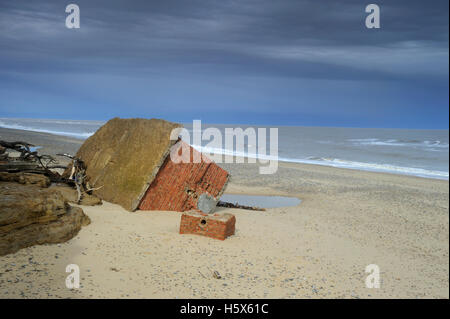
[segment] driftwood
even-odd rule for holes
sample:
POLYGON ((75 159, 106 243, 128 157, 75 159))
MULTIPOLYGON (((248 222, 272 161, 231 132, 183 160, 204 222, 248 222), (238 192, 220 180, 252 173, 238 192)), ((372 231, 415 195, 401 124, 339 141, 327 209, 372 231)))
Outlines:
POLYGON ((20 153, 19 157, 16 159, 19 161, 37 162, 42 169, 46 169, 49 165, 57 162, 52 156, 48 155, 39 155, 37 151, 31 151, 30 147, 33 147, 34 145, 26 142, 20 141, 12 142, 0 141, 0 146, 6 149, 11 149, 16 151, 20 153))
POLYGON ((219 201, 217 204, 218 207, 235 208, 243 209, 248 210, 260 211, 264 211, 267 209, 258 207, 241 205, 237 203, 232 203, 219 201))
POLYGON ((72 168, 71 173, 68 179, 69 183, 73 183, 75 185, 78 195, 77 203, 80 203, 83 197, 83 193, 88 193, 89 195, 93 191, 97 190, 103 187, 103 186, 92 188, 86 178, 86 166, 84 162, 80 159, 69 154, 63 153, 65 154, 56 154, 59 156, 63 156, 72 159, 72 168))
POLYGON ((58 173, 51 170, 58 168, 66 169, 67 166, 58 165, 58 163, 56 159, 49 155, 41 155, 36 151, 32 151, 29 149, 35 145, 21 141, 11 142, 1 141, 0 139, 0 171, 11 173, 24 172, 38 174, 42 174, 48 177, 51 182, 61 183, 65 183, 75 187, 77 190, 78 195, 77 202, 80 203, 84 193, 90 193, 95 190, 99 189, 102 187, 92 188, 86 180, 86 166, 82 160, 69 154, 56 154, 56 155, 70 158, 72 161, 72 171, 69 178, 65 177, 58 173), (5 149, 11 149, 21 154, 17 157, 9 157, 5 149))
POLYGON ((49 155, 39 155, 37 151, 31 151, 30 147, 35 145, 23 141, 9 142, 0 140, 1 153, 0 164, 0 171, 12 173, 23 172, 47 175, 52 182, 64 182, 63 178, 57 173, 51 171, 51 169, 58 168, 62 168, 62 166, 52 164, 57 164, 56 159, 49 155), (9 157, 5 149, 11 149, 21 154, 17 157, 9 157))

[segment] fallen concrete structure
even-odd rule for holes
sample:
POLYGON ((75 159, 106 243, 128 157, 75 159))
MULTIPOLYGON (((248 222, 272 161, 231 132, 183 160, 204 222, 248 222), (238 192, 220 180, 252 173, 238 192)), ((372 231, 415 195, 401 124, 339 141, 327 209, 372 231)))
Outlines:
MULTIPOLYGON (((86 166, 86 175, 90 184, 96 187, 102 187, 94 193, 104 200, 121 205, 125 209, 131 211, 137 209, 142 198, 169 153, 170 147, 177 141, 170 141, 171 130, 181 125, 161 120, 153 119, 149 120, 143 119, 123 119, 115 118, 110 120, 85 141, 78 151, 76 157, 82 160, 86 166)), ((65 174, 70 174, 71 167, 69 167, 65 174)))
MULTIPOLYGON (((77 152, 76 157, 82 160, 86 165, 86 176, 93 187, 102 187, 94 193, 104 200, 118 204, 131 212, 137 209, 146 210, 162 210, 175 211, 202 210, 209 213, 213 211, 228 182, 229 174, 209 159, 189 146, 191 157, 195 154, 200 155, 201 162, 175 163, 170 159, 170 150, 177 141, 169 139, 173 129, 182 128, 180 124, 154 119, 124 119, 114 118, 101 127, 93 136, 89 137, 77 152)), ((70 166, 66 173, 70 172, 70 166)))

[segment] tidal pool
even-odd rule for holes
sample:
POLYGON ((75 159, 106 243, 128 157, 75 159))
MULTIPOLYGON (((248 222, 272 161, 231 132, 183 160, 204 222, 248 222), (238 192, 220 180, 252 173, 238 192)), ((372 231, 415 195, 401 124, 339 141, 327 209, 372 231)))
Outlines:
POLYGON ((296 206, 302 201, 296 197, 278 196, 252 195, 243 195, 227 194, 223 194, 219 201, 242 205, 249 206, 264 208, 270 208, 283 207, 296 206))

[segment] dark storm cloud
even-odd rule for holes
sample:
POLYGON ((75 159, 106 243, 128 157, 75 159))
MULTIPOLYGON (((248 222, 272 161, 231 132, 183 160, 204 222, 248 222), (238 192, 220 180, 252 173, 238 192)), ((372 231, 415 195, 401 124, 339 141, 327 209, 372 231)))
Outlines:
MULTIPOLYGON (((230 77, 238 82, 249 77, 258 79, 268 85, 284 85, 293 79, 335 81, 328 85, 334 86, 341 81, 360 81, 382 83, 385 88, 390 81, 419 85, 444 86, 448 77, 448 1, 373 1, 381 7, 381 30, 369 30, 364 27, 365 7, 371 1, 299 0, 173 1, 116 1, 73 0, 81 8, 81 29, 67 30, 64 25, 66 15, 64 1, 14 1, 0 1, 0 86, 18 90, 22 88, 52 94, 68 81, 89 75, 104 79, 127 77, 134 80, 110 84, 121 86, 119 91, 132 82, 136 88, 143 82, 169 78, 209 82, 216 81, 222 85, 230 77)), ((233 103, 237 105, 239 96, 231 96, 233 103)), ((76 82, 80 90, 89 90, 76 82)), ((445 96, 446 92, 441 90, 439 94, 445 96)))
MULTIPOLYGON (((327 74, 330 78, 354 77, 359 78, 363 75, 356 69, 366 72, 369 64, 377 61, 386 62, 387 70, 378 68, 371 70, 369 78, 373 78, 379 72, 386 71, 392 77, 393 67, 408 65, 407 55, 411 55, 411 63, 429 65, 439 52, 438 60, 445 55, 448 44, 448 1, 438 1, 428 4, 423 1, 389 1, 379 2, 382 13, 382 29, 377 31, 364 28, 365 2, 357 1, 120 1, 77 1, 82 13, 82 27, 77 34, 63 27, 65 16, 63 1, 7 1, 1 3, 2 57, 16 57, 17 65, 3 62, 3 68, 22 66, 30 71, 44 69, 51 71, 50 64, 55 66, 55 71, 64 70, 61 66, 81 68, 109 67, 108 58, 118 63, 117 67, 130 66, 142 67, 177 63, 210 65, 219 64, 238 67, 240 71, 272 73, 291 76, 296 74, 302 77, 322 77, 327 74), (388 64, 396 52, 404 56, 388 64), (69 58, 74 65, 67 66, 69 58), (51 56, 54 60, 45 62, 51 56)), ((442 72, 442 68, 430 68, 429 73, 442 72)))

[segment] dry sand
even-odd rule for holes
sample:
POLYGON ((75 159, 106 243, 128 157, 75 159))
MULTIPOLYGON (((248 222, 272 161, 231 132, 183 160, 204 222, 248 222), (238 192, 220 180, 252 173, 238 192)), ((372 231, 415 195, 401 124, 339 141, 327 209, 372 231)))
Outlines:
MULTIPOLYGON (((226 193, 296 196, 303 201, 296 207, 269 209, 265 212, 260 212, 223 208, 218 211, 234 213, 236 217, 236 234, 224 241, 193 235, 178 235, 180 212, 127 212, 119 206, 108 203, 94 207, 81 206, 93 222, 70 241, 59 245, 34 246, 0 258, 0 298, 70 297, 75 298, 353 298, 449 298, 449 182, 445 181, 300 164, 281 163, 276 175, 259 175, 255 164, 222 164, 233 176, 226 193), (68 290, 65 285, 67 264, 77 264, 81 271, 81 289, 68 290), (376 263, 381 271, 381 288, 368 289, 365 285, 365 266, 376 263), (223 279, 214 279, 211 271, 218 271, 223 279)), ((14 130, 0 129, 0 138, 25 140, 45 147, 46 153, 71 152, 81 143, 76 140, 14 130)))

